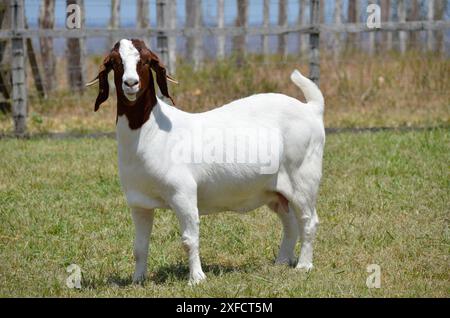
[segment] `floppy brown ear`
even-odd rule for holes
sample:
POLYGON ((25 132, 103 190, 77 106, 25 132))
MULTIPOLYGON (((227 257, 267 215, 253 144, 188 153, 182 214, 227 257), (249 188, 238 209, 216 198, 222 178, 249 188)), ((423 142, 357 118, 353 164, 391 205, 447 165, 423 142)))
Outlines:
POLYGON ((95 104, 94 111, 97 111, 102 103, 108 99, 109 93, 108 73, 112 70, 112 64, 109 55, 105 57, 105 58, 102 65, 100 67, 99 72, 96 78, 85 86, 89 86, 91 85, 97 81, 99 82, 99 91, 95 104))
POLYGON ((156 80, 161 92, 164 96, 168 98, 172 101, 173 105, 175 105, 175 103, 168 91, 167 79, 169 79, 174 82, 176 82, 173 78, 168 75, 167 74, 166 69, 164 65, 156 54, 149 50, 148 50, 150 53, 147 62, 152 70, 155 72, 156 76, 156 80))

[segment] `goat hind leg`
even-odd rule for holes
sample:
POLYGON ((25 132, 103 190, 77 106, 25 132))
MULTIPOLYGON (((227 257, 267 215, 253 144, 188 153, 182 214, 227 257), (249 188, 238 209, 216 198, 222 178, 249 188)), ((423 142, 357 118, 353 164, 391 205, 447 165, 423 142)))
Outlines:
POLYGON ((298 225, 295 213, 291 208, 287 211, 276 211, 276 213, 280 219, 283 226, 283 236, 278 255, 276 259, 276 264, 280 264, 295 265, 296 258, 294 252, 296 244, 298 240, 299 233, 298 229, 298 225))

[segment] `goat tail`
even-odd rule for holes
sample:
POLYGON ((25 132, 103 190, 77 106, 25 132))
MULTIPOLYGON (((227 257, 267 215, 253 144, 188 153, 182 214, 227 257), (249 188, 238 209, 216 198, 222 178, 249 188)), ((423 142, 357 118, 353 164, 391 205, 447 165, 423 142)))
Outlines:
POLYGON ((294 70, 290 77, 293 83, 301 89, 306 99, 307 103, 316 106, 318 109, 319 113, 323 114, 324 106, 324 98, 320 90, 316 84, 309 79, 302 75, 298 70, 294 70))

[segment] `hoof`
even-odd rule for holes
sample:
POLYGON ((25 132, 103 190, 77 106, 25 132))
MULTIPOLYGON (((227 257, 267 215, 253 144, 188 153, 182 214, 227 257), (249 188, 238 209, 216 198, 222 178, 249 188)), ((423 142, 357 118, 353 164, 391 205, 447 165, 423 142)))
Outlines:
POLYGON ((190 274, 189 285, 192 286, 197 285, 206 280, 206 275, 201 271, 197 271, 199 272, 194 272, 191 276, 190 274))

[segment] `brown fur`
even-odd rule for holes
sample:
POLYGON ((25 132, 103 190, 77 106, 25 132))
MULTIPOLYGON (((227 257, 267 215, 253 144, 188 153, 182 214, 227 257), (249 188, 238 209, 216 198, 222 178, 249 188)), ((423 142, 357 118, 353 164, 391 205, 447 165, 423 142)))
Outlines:
POLYGON ((155 72, 156 80, 162 94, 169 99, 175 104, 168 91, 166 69, 156 54, 147 48, 144 42, 136 39, 131 39, 132 43, 140 53, 140 60, 137 65, 137 72, 140 79, 139 83, 140 87, 136 100, 131 102, 125 96, 122 87, 123 66, 119 52, 120 42, 116 43, 110 54, 106 56, 101 66, 97 77, 99 80, 99 92, 95 104, 94 111, 97 111, 102 103, 107 100, 109 93, 108 74, 112 69, 114 72, 114 78, 117 95, 117 117, 124 115, 128 118, 130 129, 139 129, 149 118, 152 110, 157 102, 154 81, 151 69, 155 72))

